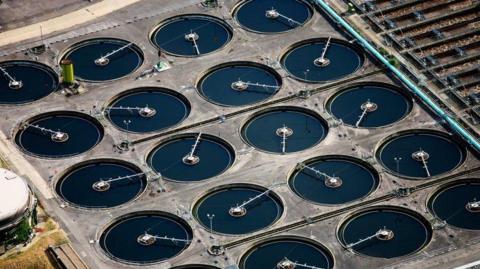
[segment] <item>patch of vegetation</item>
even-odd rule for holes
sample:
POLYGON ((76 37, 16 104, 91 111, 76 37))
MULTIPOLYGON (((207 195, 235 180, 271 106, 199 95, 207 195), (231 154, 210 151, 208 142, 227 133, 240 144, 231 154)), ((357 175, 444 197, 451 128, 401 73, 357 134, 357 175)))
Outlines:
POLYGON ((32 232, 32 228, 29 222, 29 218, 23 218, 19 225, 14 229, 6 234, 6 243, 9 244, 18 244, 26 242, 32 232))

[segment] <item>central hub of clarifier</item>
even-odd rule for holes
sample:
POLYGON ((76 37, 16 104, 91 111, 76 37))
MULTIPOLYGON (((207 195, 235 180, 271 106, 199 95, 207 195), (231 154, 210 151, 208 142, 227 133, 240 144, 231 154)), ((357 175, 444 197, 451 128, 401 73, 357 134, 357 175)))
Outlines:
POLYGON ((473 201, 475 202, 471 202, 467 203, 465 207, 467 211, 474 213, 480 213, 480 201, 473 201))
POLYGON ((95 59, 94 63, 96 64, 94 65, 101 66, 105 66, 109 64, 109 59, 104 57, 100 57, 102 58, 95 59))
POLYGON ((192 42, 197 41, 199 39, 199 35, 196 33, 194 32, 192 32, 188 34, 185 34, 185 40, 192 42))
POLYGON ((92 186, 92 187, 95 191, 102 192, 106 191, 110 189, 110 183, 102 180, 95 182, 92 186))
POLYGON ((318 67, 325 67, 329 65, 330 64, 330 60, 327 58, 323 57, 319 57, 314 60, 314 65, 318 67))
POLYGON ((272 8, 272 9, 266 11, 265 16, 270 19, 277 19, 279 16, 280 15, 276 10, 272 8))
POLYGON ((239 80, 237 81, 236 81, 231 84, 231 88, 234 90, 239 91, 243 91, 247 89, 248 88, 248 84, 246 82, 239 80))
POLYGON ((156 109, 155 109, 147 106, 140 109, 139 108, 139 112, 138 112, 140 116, 148 118, 151 117, 155 116, 157 112, 156 109))
POLYGON ((372 112, 377 110, 378 109, 378 105, 377 104, 370 101, 368 101, 366 102, 361 105, 361 109, 364 110, 366 110, 368 112, 372 112))
POLYGON ((197 164, 200 160, 200 157, 199 157, 195 155, 187 155, 182 158, 183 163, 189 165, 193 165, 197 164))
POLYGON ((286 136, 284 137, 288 137, 292 135, 293 135, 293 130, 290 128, 286 126, 284 126, 282 127, 277 129, 276 131, 276 135, 281 137, 286 136))
POLYGON ((337 188, 341 186, 342 186, 343 182, 339 177, 329 177, 325 179, 325 185, 330 188, 337 188))
POLYGON ((23 83, 22 81, 12 80, 14 81, 10 81, 8 85, 10 89, 18 90, 22 88, 23 87, 23 83))
POLYGON ((292 269, 296 268, 295 263, 294 263, 291 261, 285 258, 284 260, 280 261, 277 265, 277 269, 292 269))
POLYGON ((379 240, 386 241, 390 240, 394 238, 394 232, 391 230, 385 228, 381 228, 376 234, 376 238, 379 240))
POLYGON ((229 210, 229 212, 230 216, 235 217, 242 217, 246 215, 247 211, 248 210, 244 207, 231 207, 229 210))
POLYGON ((153 245, 156 241, 156 238, 154 236, 147 233, 145 233, 137 237, 137 241, 140 245, 147 246, 153 245))
POLYGON ((51 140, 54 142, 61 143, 65 142, 69 139, 69 135, 67 133, 63 132, 53 132, 51 136, 51 140))
POLYGON ((420 162, 428 160, 430 156, 427 152, 423 150, 420 150, 413 153, 412 154, 412 158, 417 161, 421 161, 420 162))

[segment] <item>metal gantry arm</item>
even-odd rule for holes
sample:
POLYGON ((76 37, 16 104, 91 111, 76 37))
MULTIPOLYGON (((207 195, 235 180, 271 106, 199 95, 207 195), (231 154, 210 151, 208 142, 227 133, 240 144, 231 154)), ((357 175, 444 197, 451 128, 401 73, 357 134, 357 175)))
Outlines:
POLYGON ((292 25, 292 24, 296 24, 296 25, 300 26, 303 24, 299 22, 280 13, 273 7, 269 10, 266 10, 265 16, 270 19, 284 18, 285 19, 292 25))
POLYGON ((303 164, 305 163, 300 162, 298 164, 301 169, 307 169, 315 173, 316 176, 320 177, 320 176, 325 178, 326 179, 330 179, 335 178, 310 166, 303 164))
POLYGON ((376 238, 377 234, 378 233, 376 233, 372 235, 362 239, 358 240, 357 242, 351 243, 346 246, 347 248, 348 249, 354 248, 353 247, 363 243, 364 242, 368 241, 374 238, 376 238))
POLYGON ((394 233, 392 230, 388 229, 385 227, 384 227, 380 229, 372 235, 365 238, 361 239, 356 242, 346 245, 346 248, 349 249, 353 248, 353 247, 375 238, 380 239, 378 240, 386 241, 390 240, 394 238, 394 233))
POLYGON ((367 114, 375 111, 378 109, 378 105, 377 104, 370 101, 370 99, 367 100, 367 101, 360 106, 362 112, 357 121, 355 125, 358 128, 367 115, 367 114))
POLYGON ((330 45, 331 37, 329 37, 323 49, 322 53, 320 57, 315 59, 314 62, 315 65, 321 67, 327 66, 330 62, 331 61, 327 58, 325 58, 326 53, 328 48, 330 45))
POLYGON ((330 44, 331 38, 332 37, 329 37, 325 45, 320 58, 323 59, 324 59, 328 48, 330 44))
POLYGON ((270 88, 277 90, 280 87, 277 85, 270 85, 258 83, 254 83, 247 81, 248 82, 242 81, 240 78, 236 81, 232 82, 231 87, 233 89, 238 91, 242 91, 247 90, 249 86, 255 87, 270 88))
POLYGON ((278 128, 276 131, 276 135, 280 137, 281 137, 281 143, 280 141, 282 148, 282 153, 285 153, 286 151, 286 145, 287 137, 291 136, 293 134, 293 130, 284 124, 283 127, 278 128))
POLYGON ((282 135, 282 139, 281 143, 282 147, 282 153, 285 153, 286 151, 286 145, 287 137, 285 131, 282 135))
POLYGON ((246 206, 266 195, 275 188, 283 184, 284 183, 279 183, 273 185, 263 192, 245 201, 241 204, 230 208, 229 210, 229 214, 234 217, 241 217, 245 215, 246 215, 247 211, 246 206))
POLYGON ((180 242, 183 243, 188 244, 192 241, 188 239, 180 239, 172 237, 155 235, 152 235, 145 231, 145 233, 141 235, 137 238, 137 242, 142 245, 148 246, 154 244, 157 240, 170 241, 174 243, 180 242))
POLYGON ((428 177, 432 176, 431 175, 431 173, 430 173, 427 160, 428 160, 430 156, 427 152, 420 148, 419 151, 412 153, 412 158, 417 161, 421 162, 423 166, 422 166, 425 170, 428 177))
POLYGON ((132 112, 134 111, 138 111, 138 114, 143 117, 151 117, 155 115, 156 114, 156 110, 155 109, 150 107, 147 105, 143 106, 145 107, 125 107, 121 106, 115 107, 116 106, 105 107, 104 110, 107 113, 111 113, 109 112, 113 110, 117 110, 119 111, 124 110, 132 112))
POLYGON ((308 166, 301 162, 297 164, 300 168, 301 169, 306 169, 315 173, 315 176, 319 177, 317 178, 324 177, 325 181, 324 182, 326 186, 332 188, 336 188, 340 187, 343 183, 342 179, 338 177, 332 176, 320 171, 317 169, 313 167, 308 166))
POLYGON ((36 125, 35 124, 25 123, 24 126, 25 127, 33 128, 41 131, 42 134, 50 134, 50 137, 53 142, 64 142, 68 140, 70 138, 69 137, 68 133, 57 130, 57 131, 36 125))
POLYGON ((122 180, 129 179, 136 177, 145 175, 148 172, 140 172, 142 173, 138 173, 130 175, 125 176, 121 176, 114 178, 110 178, 105 180, 101 179, 93 184, 92 187, 95 191, 105 191, 109 189, 110 187, 110 183, 122 180))
POLYGON ((197 54, 198 55, 200 55, 201 54, 199 50, 199 49, 197 42, 198 38, 199 40, 199 35, 191 30, 189 34, 185 34, 185 40, 192 42, 194 47, 197 54))
POLYGON ((190 152, 182 158, 182 160, 185 164, 192 165, 193 165, 199 162, 200 160, 200 158, 199 157, 195 155, 196 150, 201 140, 202 133, 200 132, 197 136, 194 143, 191 148, 190 152))
POLYGON ((110 52, 105 55, 98 58, 94 60, 95 64, 100 66, 104 66, 108 64, 109 62, 109 57, 129 47, 134 43, 131 42, 117 49, 110 52))
POLYGON ((301 264, 301 263, 290 261, 286 256, 284 259, 277 264, 277 269, 292 269, 299 268, 318 269, 325 269, 325 268, 313 266, 306 263, 301 264))
POLYGON ((22 81, 17 80, 8 73, 5 68, 0 67, 0 71, 4 74, 3 75, 7 77, 9 81, 9 84, 8 84, 11 89, 20 89, 23 85, 22 81))

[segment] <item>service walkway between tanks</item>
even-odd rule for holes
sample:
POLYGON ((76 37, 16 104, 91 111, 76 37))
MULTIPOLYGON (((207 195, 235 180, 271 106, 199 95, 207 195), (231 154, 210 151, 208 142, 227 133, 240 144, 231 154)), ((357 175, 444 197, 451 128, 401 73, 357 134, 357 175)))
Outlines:
POLYGON ((34 38, 39 38, 41 34, 46 35, 73 27, 101 17, 115 11, 133 4, 142 0, 124 0, 120 1, 116 0, 104 0, 100 2, 83 9, 74 11, 61 16, 50 19, 42 22, 36 23, 23 27, 1 33, 0 34, 0 47, 10 44, 34 38), (40 30, 41 27, 42 33, 40 30))
POLYGON ((52 192, 46 181, 41 176, 37 171, 19 152, 15 147, 14 144, 10 143, 4 133, 0 131, 0 153, 7 161, 11 166, 21 177, 28 178, 30 182, 30 186, 35 186, 35 189, 39 191, 45 199, 49 199, 53 198, 52 192))

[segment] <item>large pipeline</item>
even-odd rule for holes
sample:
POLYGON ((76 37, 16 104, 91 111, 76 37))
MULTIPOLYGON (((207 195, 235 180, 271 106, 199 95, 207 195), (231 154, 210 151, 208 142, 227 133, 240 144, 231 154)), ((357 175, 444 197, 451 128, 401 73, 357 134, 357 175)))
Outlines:
POLYGON ((426 104, 454 130, 458 134, 480 154, 480 145, 479 141, 460 125, 455 119, 450 116, 442 109, 407 77, 399 70, 394 66, 364 38, 341 17, 323 0, 312 0, 317 4, 326 12, 338 23, 344 27, 349 33, 359 41, 362 46, 379 60, 403 82, 406 86, 426 104))

